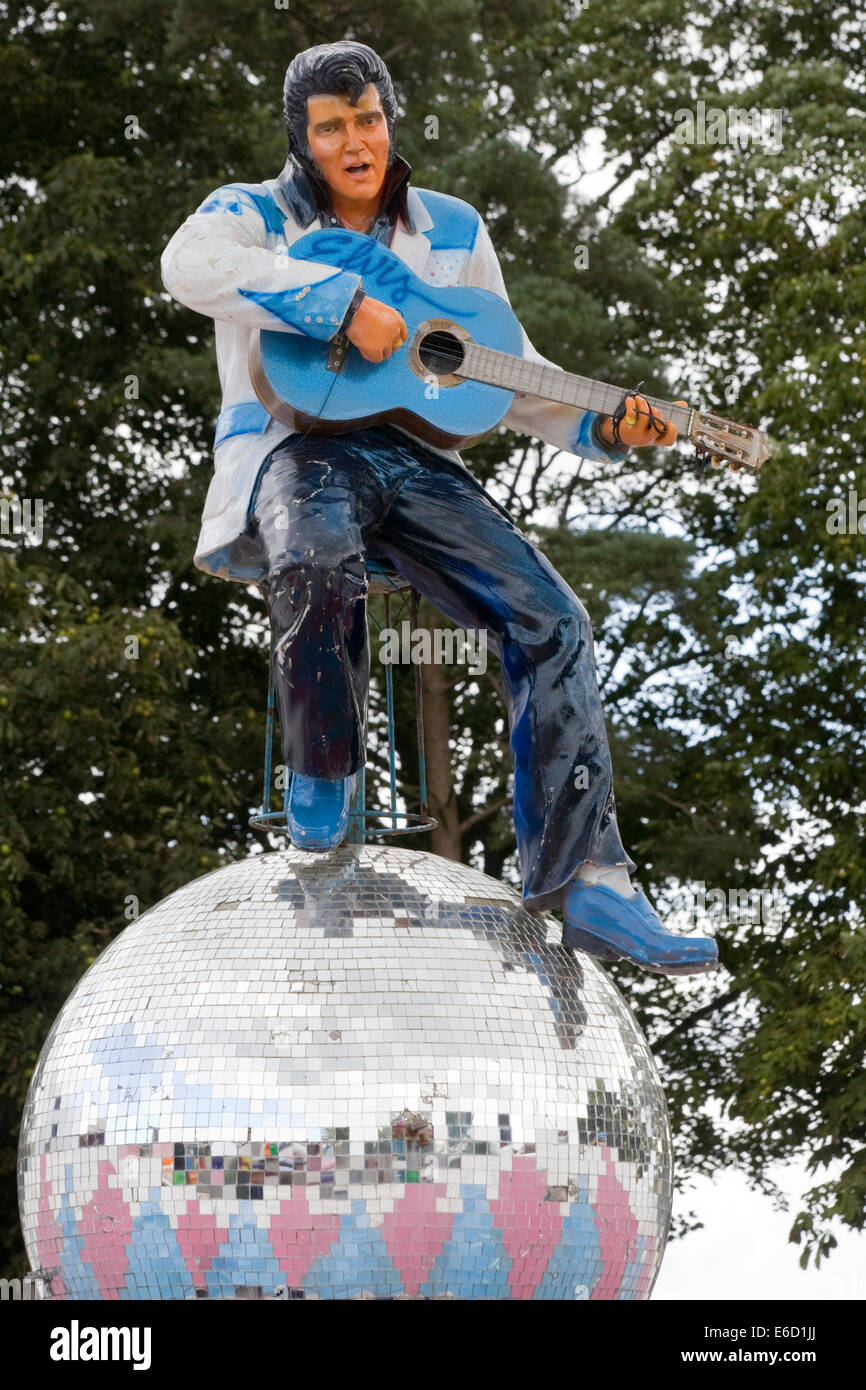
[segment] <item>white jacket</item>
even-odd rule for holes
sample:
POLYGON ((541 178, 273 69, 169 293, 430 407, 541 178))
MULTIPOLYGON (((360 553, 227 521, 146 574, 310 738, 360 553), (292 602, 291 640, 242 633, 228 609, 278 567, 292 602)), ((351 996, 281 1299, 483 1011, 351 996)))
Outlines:
MULTIPOLYGON (((213 576, 254 583, 265 574, 250 528, 249 504, 262 466, 276 444, 293 432, 269 416, 256 398, 247 365, 252 329, 282 330, 329 340, 336 333, 361 278, 356 274, 288 256, 288 247, 302 235, 321 226, 321 218, 298 206, 285 170, 279 178, 259 184, 234 184, 218 188, 178 229, 164 251, 160 265, 166 289, 183 305, 215 319, 217 360, 223 398, 214 441, 215 472, 208 491, 194 562, 213 576)), ((409 186, 406 198, 407 223, 398 218, 390 247, 424 282, 442 286, 463 285, 484 288, 508 299, 499 262, 480 214, 457 198, 409 186)), ((620 460, 626 455, 617 449, 600 450, 589 435, 595 414, 530 397, 516 397, 503 420, 504 425, 571 452, 603 460, 620 460)), ((555 366, 536 352, 524 331, 524 357, 555 366)), ((458 452, 432 449, 465 468, 458 452)))

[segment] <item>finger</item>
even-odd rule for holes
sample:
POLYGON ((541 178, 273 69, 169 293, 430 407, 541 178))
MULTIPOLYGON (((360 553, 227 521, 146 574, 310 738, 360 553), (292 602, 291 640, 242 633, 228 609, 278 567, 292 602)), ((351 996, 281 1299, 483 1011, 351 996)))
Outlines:
POLYGON ((653 406, 652 411, 653 420, 659 423, 652 425, 653 434, 656 442, 666 446, 676 439, 677 431, 672 421, 666 420, 661 410, 653 406))
POLYGON ((656 443, 667 448, 677 440, 677 427, 669 420, 665 421, 662 411, 658 407, 652 406, 648 406, 645 427, 645 434, 648 442, 656 443), (658 428, 652 421, 657 421, 662 428, 658 428))
POLYGON ((658 414, 655 408, 650 406, 647 400, 642 396, 635 396, 635 413, 638 426, 643 435, 648 437, 652 432, 652 428, 649 418, 651 414, 658 414))
MULTIPOLYGON (((659 438, 659 443, 666 447, 670 447, 676 441, 679 436, 678 428, 674 425, 673 421, 667 420, 665 434, 659 438)), ((673 403, 675 406, 688 407, 688 402, 684 400, 678 400, 673 403)))
POLYGON ((651 407, 644 397, 635 397, 635 419, 636 427, 635 432, 642 442, 647 442, 658 437, 655 428, 651 422, 653 416, 661 422, 662 418, 661 414, 655 407, 651 407))

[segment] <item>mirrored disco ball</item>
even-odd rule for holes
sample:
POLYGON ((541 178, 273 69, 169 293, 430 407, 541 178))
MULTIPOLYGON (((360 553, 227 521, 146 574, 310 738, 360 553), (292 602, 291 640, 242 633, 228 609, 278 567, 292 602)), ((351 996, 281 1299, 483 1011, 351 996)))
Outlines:
POLYGON ((20 1149, 20 1203, 27 1250, 46 1297, 90 1299, 270 1298, 647 1299, 655 1282, 669 1226, 673 1169, 666 1106, 651 1054, 631 1012, 599 964, 557 943, 561 929, 552 919, 526 913, 515 893, 476 871, 431 855, 391 847, 346 846, 328 855, 290 850, 251 857, 192 882, 151 909, 116 938, 76 986, 46 1041, 28 1093, 20 1149))

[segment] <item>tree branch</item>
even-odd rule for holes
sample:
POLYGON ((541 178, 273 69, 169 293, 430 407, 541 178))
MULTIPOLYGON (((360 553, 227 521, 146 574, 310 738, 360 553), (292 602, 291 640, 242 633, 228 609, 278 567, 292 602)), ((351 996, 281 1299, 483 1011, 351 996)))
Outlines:
POLYGON ((673 1040, 699 1022, 732 1002, 745 991, 745 986, 737 986, 730 989, 705 1005, 695 1010, 668 1032, 653 1042, 652 1047, 652 1052, 664 1051, 667 1043, 673 1040))
POLYGON ((559 509, 558 520, 560 527, 565 527, 567 523, 567 512, 575 492, 581 480, 583 466, 586 461, 586 456, 579 456, 578 465, 570 481, 564 491, 559 509))
POLYGON ((505 503, 506 510, 510 510, 514 499, 518 482, 527 458, 530 445, 528 437, 521 454, 511 482, 505 503))
POLYGON ((497 813, 502 809, 510 805, 511 797, 505 796, 490 805, 479 810, 460 822, 458 827, 461 837, 469 830, 474 828, 497 813))
POLYGON ((631 495, 623 509, 614 515, 613 519, 602 529, 607 530, 613 529, 625 518, 635 511, 637 505, 650 495, 659 483, 665 481, 671 481, 677 476, 678 468, 676 463, 672 466, 651 477, 647 485, 635 495, 631 495))
POLYGON ((625 624, 619 644, 611 645, 611 658, 603 675, 599 674, 599 689, 603 692, 619 660, 629 646, 632 633, 639 627, 649 603, 654 595, 651 589, 645 595, 636 614, 625 624))
POLYGON ((659 134, 651 141, 632 154, 632 158, 623 171, 615 180, 613 184, 597 199, 588 205, 587 211, 594 213, 607 206, 609 199, 618 188, 641 167, 643 161, 664 139, 668 138, 669 132, 665 132, 659 134))
MULTIPOLYGON (((663 662, 648 670, 640 671, 638 679, 625 677, 615 692, 615 698, 619 700, 630 697, 638 691, 655 675, 685 665, 689 661, 695 659, 711 658, 719 653, 705 650, 700 651, 692 647, 677 655, 672 660, 663 662)), ((610 667, 607 673, 608 678, 611 673, 610 667)))
POLYGON ((538 462, 533 474, 528 493, 532 514, 540 509, 537 494, 538 485, 549 463, 545 455, 544 445, 539 440, 537 444, 538 462))

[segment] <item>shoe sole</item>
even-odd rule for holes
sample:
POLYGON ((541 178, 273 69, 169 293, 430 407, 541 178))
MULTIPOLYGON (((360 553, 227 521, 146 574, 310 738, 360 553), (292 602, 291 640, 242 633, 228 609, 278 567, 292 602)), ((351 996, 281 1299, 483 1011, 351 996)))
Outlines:
POLYGON ((588 931, 566 923, 563 929, 562 944, 582 951, 598 959, 609 961, 624 959, 648 972, 661 975, 687 975, 705 973, 717 969, 719 964, 718 959, 701 962, 690 961, 667 964, 652 964, 627 951, 618 952, 588 931))
POLYGON ((622 954, 596 938, 591 934, 569 924, 563 926, 562 944, 591 955, 595 958, 612 962, 622 958, 622 954))
POLYGON ((293 848, 306 851, 322 853, 326 853, 338 848, 345 842, 345 834, 337 844, 324 844, 312 842, 305 842, 300 837, 296 838, 289 830, 289 838, 293 848))
POLYGON ((708 973, 719 968, 719 963, 718 959, 695 964, 691 963, 676 965, 663 966, 648 964, 636 958, 628 957, 634 964, 639 966, 648 972, 663 975, 674 975, 681 976, 708 973))

